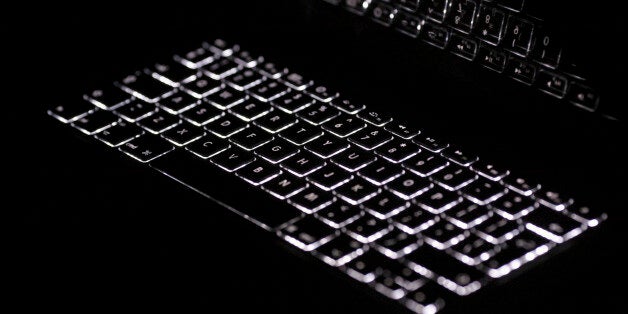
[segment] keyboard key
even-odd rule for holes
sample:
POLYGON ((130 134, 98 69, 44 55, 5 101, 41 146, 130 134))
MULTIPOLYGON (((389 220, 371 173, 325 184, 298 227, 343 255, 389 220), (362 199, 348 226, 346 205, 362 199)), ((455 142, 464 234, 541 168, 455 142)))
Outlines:
POLYGON ((285 113, 279 110, 273 110, 267 114, 255 120, 254 124, 260 127, 269 132, 274 133, 279 132, 291 126, 297 122, 297 119, 293 116, 285 113))
POLYGON ((280 133, 280 136, 293 143, 297 145, 302 145, 311 141, 324 134, 321 130, 307 123, 298 123, 290 127, 280 133))
POLYGON ((185 93, 178 92, 160 100, 158 104, 159 104, 160 108, 172 114, 178 114, 182 112, 195 106, 200 103, 197 99, 185 93))
POLYGON ((410 266, 416 271, 425 276, 433 278, 444 287, 460 295, 467 295, 479 289, 482 285, 485 279, 485 275, 477 269, 460 262, 428 246, 423 246, 406 256, 410 266))
POLYGON ((465 33, 469 33, 474 25, 476 18, 477 2, 473 0, 452 0, 450 4, 451 6, 451 13, 447 17, 447 22, 456 29, 461 31, 465 33))
POLYGON ((156 63, 150 68, 146 70, 147 74, 150 74, 154 78, 160 81, 165 84, 169 85, 173 87, 177 87, 181 84, 189 82, 197 78, 197 71, 190 68, 179 63, 156 63))
POLYGON ((397 139, 394 139, 378 147, 375 151, 376 154, 392 162, 397 163, 401 162, 411 157, 421 150, 415 145, 411 143, 397 139))
POLYGON ((525 225, 527 229, 556 243, 562 243, 580 234, 587 226, 573 219, 566 215, 543 206, 541 206, 534 211, 521 219, 525 220, 525 225))
POLYGON ((424 14, 431 19, 440 23, 444 20, 445 13, 448 9, 447 5, 449 5, 448 1, 444 0, 428 0, 430 1, 425 1, 421 3, 420 7, 420 11, 424 14))
POLYGON ((506 74, 516 80, 528 85, 531 85, 534 81, 536 74, 537 69, 535 65, 522 61, 518 58, 510 57, 506 69, 506 74))
POLYGON ((245 129, 238 133, 234 135, 230 138, 231 141, 241 147, 247 150, 252 150, 271 141, 273 139, 272 135, 258 127, 253 126, 245 129))
POLYGON ((226 78, 229 85, 238 90, 243 91, 247 89, 260 83, 264 78, 261 74, 258 73, 251 69, 245 69, 226 78))
POLYGON ((126 154, 139 161, 145 163, 153 160, 173 150, 173 146, 165 140, 153 135, 146 134, 127 142, 120 146, 120 150, 126 154))
POLYGON ((387 183, 398 177, 404 173, 403 169, 400 166, 388 163, 378 159, 372 163, 363 168, 359 170, 359 175, 374 184, 378 185, 382 185, 387 183))
POLYGON ((348 275, 359 281, 367 283, 373 281, 377 275, 382 274, 389 264, 390 266, 394 262, 375 250, 369 250, 361 256, 346 264, 346 271, 348 275))
POLYGON ((371 1, 367 0, 344 0, 343 2, 343 6, 348 10, 356 14, 360 15, 364 15, 364 13, 368 10, 371 3, 371 1))
POLYGON ((463 166, 468 166, 478 160, 476 156, 468 154, 461 150, 454 147, 446 147, 441 153, 442 155, 450 160, 463 166))
POLYGON ((211 161, 225 170, 231 172, 235 171, 254 161, 255 159, 252 153, 246 151, 236 147, 231 147, 218 154, 211 158, 211 161))
POLYGON ((496 182, 491 181, 484 179, 479 179, 469 184, 463 188, 462 192, 464 196, 476 203, 481 205, 485 205, 490 203, 496 200, 502 196, 507 192, 507 189, 500 184, 496 182))
POLYGON ((368 214, 365 214, 352 223, 346 227, 346 231, 350 236, 359 241, 363 243, 369 243, 374 241, 380 238, 389 232, 392 228, 387 222, 376 218, 368 214))
POLYGON ((309 150, 322 158, 328 158, 341 152, 349 147, 348 143, 342 139, 332 136, 328 134, 324 134, 324 135, 310 142, 305 145, 305 149, 309 150))
MULTIPOLYGON (((239 119, 233 116, 229 115, 224 115, 206 124, 206 129, 219 136, 223 138, 229 137, 236 133, 241 131, 247 127, 246 123, 239 119)), ((195 110, 195 108, 191 110, 195 110)))
POLYGON ((583 85, 578 83, 572 83, 567 96, 568 100, 572 103, 586 110, 591 111, 595 111, 599 104, 599 94, 594 90, 589 87, 583 85))
POLYGON ((222 82, 205 76, 202 76, 196 80, 183 84, 182 88, 189 94, 195 98, 200 99, 208 96, 220 90, 223 86, 222 82))
POLYGON ((362 104, 357 104, 347 99, 339 99, 341 100, 336 99, 331 102, 332 105, 344 112, 348 114, 355 114, 359 112, 365 108, 366 107, 362 104))
POLYGON ((104 130, 97 134, 96 137, 108 145, 114 147, 116 147, 137 137, 143 133, 141 129, 134 125, 123 121, 120 121, 115 125, 104 130))
POLYGON ((364 209, 374 216, 380 219, 387 219, 399 213, 408 207, 409 203, 388 191, 384 191, 367 201, 362 204, 364 209))
POLYGON ((80 101, 75 103, 66 105, 59 105, 55 106, 48 110, 48 114, 54 117, 60 121, 64 123, 70 123, 77 120, 82 117, 90 113, 94 110, 93 106, 84 101, 80 101))
POLYGON ((549 241, 529 231, 524 231, 511 240, 505 243, 499 251, 483 263, 489 276, 494 278, 498 278, 503 276, 518 268, 523 264, 528 262, 545 253, 552 245, 549 241))
POLYGON ((237 90, 230 87, 226 87, 206 97, 206 101, 210 103, 218 108, 223 110, 228 109, 248 99, 248 96, 243 92, 237 90))
POLYGON ((295 146, 282 139, 276 139, 259 148, 254 153, 270 162, 274 163, 278 163, 295 154, 299 151, 295 146))
POLYGON ((532 53, 535 60, 539 62, 552 68, 556 68, 559 64, 561 59, 563 45, 557 36, 545 28, 538 28, 535 32, 536 41, 534 45, 534 49, 532 53))
POLYGON ((413 142, 430 151, 435 152, 439 152, 443 150, 445 148, 449 146, 449 144, 445 142, 443 142, 432 137, 424 134, 421 134, 413 138, 413 142))
POLYGON ((332 164, 328 164, 309 175, 308 178, 312 183, 325 190, 331 190, 336 188, 340 186, 349 181, 353 177, 351 174, 337 166, 332 164))
POLYGON ((358 117, 359 117, 368 122, 378 127, 384 126, 385 125, 391 121, 392 121, 392 117, 386 114, 379 112, 373 111, 369 111, 365 110, 358 113, 358 117))
POLYGON ((393 277, 384 276, 380 276, 375 278, 374 283, 374 289, 389 298, 394 300, 398 300, 402 298, 406 293, 403 287, 396 282, 393 277))
POLYGON ((293 72, 290 72, 283 76, 282 76, 281 80, 287 85, 295 89, 300 91, 304 90, 309 86, 313 84, 313 81, 307 79, 301 75, 297 73, 293 72))
POLYGON ((251 94, 253 96, 261 100, 266 102, 271 101, 280 96, 288 92, 290 89, 274 80, 268 80, 253 87, 248 90, 251 94))
MULTIPOLYGON (((423 41, 438 48, 443 49, 445 48, 448 42, 450 34, 447 28, 439 26, 433 23, 429 22, 425 22, 422 27, 421 31, 419 35, 423 41)), ((437 0, 435 1, 441 1, 437 0)))
POLYGON ((522 231, 523 228, 515 221, 511 221, 499 216, 494 215, 479 225, 475 229, 477 234, 484 239, 489 242, 493 244, 499 244, 511 239, 522 231))
POLYGON ((481 39, 491 44, 495 45, 499 43, 502 38, 503 30, 503 26, 505 22, 506 16, 504 12, 498 9, 482 4, 480 7, 476 26, 476 32, 481 39))
POLYGON ((284 111, 288 113, 294 113, 304 109, 311 105, 315 103, 315 100, 311 97, 303 93, 295 91, 291 91, 273 100, 271 103, 284 111))
POLYGON ((541 91, 556 97, 559 98, 563 98, 567 92, 568 82, 567 78, 561 75, 552 73, 545 71, 540 70, 537 76, 537 85, 541 91))
POLYGON ((324 208, 318 211, 315 215, 322 221, 334 228, 338 229, 343 227, 353 222, 363 215, 363 211, 358 206, 349 204, 341 200, 338 200, 324 208))
POLYGON ((548 190, 538 190, 534 195, 535 199, 542 204, 548 207, 558 211, 562 211, 563 210, 573 203, 573 199, 565 196, 560 193, 548 190))
POLYGON ((478 264, 491 258, 501 247, 496 246, 473 234, 471 235, 450 248, 450 252, 453 252, 454 256, 466 264, 472 266, 478 265, 478 264))
POLYGON ((186 123, 182 123, 164 132, 162 136, 174 144, 178 146, 184 146, 200 138, 204 134, 203 130, 190 124, 186 123))
POLYGON ((222 39, 216 39, 212 40, 214 41, 204 42, 202 46, 215 54, 219 56, 229 57, 230 56, 234 53, 235 47, 231 45, 227 42, 222 39))
POLYGON ((478 56, 477 58, 484 67, 497 72, 501 74, 504 70, 507 59, 507 55, 500 50, 493 49, 488 47, 484 45, 480 45, 478 52, 478 56))
POLYGON ((208 49, 202 48, 200 47, 193 50, 191 50, 184 54, 180 55, 175 55, 175 60, 192 69, 197 69, 213 61, 216 57, 214 53, 208 49))
POLYGON ((244 179, 248 182, 254 185, 258 185, 263 183, 275 177, 281 173, 280 169, 276 166, 270 164, 264 161, 256 160, 237 171, 237 175, 244 179))
POLYGON ((425 230, 421 231, 421 233, 424 237, 425 241, 432 246, 440 250, 443 250, 451 246, 456 244, 462 240, 469 235, 469 232, 465 230, 460 228, 446 220, 441 219, 429 228, 425 230))
POLYGON ((204 159, 209 158, 225 150, 231 146, 226 140, 219 138, 212 134, 206 134, 206 135, 186 146, 186 149, 198 156, 204 159))
POLYGON ((258 100, 254 99, 248 99, 243 102, 231 108, 230 112, 234 114, 241 119, 247 122, 254 120, 266 114, 271 110, 271 106, 267 103, 264 103, 258 100))
POLYGON ((233 55, 232 55, 235 61, 239 64, 246 67, 252 67, 256 66, 259 62, 263 61, 263 57, 259 56, 257 56, 246 50, 241 49, 239 45, 235 45, 233 48, 233 55))
POLYGON ((454 54, 470 61, 474 60, 476 56, 478 48, 477 41, 460 36, 456 34, 452 34, 450 40, 450 46, 451 50, 450 51, 454 54))
POLYGON ((285 169, 293 173, 298 176, 305 176, 324 166, 325 162, 311 153, 302 151, 283 161, 281 165, 285 169))
POLYGON ((316 255, 331 266, 341 266, 366 252, 364 244, 357 241, 344 234, 342 234, 316 249, 316 255))
POLYGON ((315 217, 306 217, 286 227, 281 230, 281 233, 284 239, 290 243, 305 251, 310 251, 330 241, 335 236, 335 230, 314 218, 315 217))
POLYGON ((407 200, 412 199, 430 189, 433 185, 428 179, 417 176, 411 173, 405 173, 390 183, 387 184, 387 188, 396 195, 402 198, 407 200))
POLYGON ((97 133, 115 124, 118 120, 118 118, 110 112, 102 110, 98 110, 91 113, 80 118, 72 123, 73 126, 78 129, 85 134, 90 135, 97 133))
POLYGON ((348 138, 349 141, 366 150, 371 150, 393 139, 392 135, 384 131, 385 130, 369 127, 368 127, 352 135, 348 138))
POLYGON ((323 102, 327 103, 331 101, 339 96, 339 93, 328 88, 328 87, 321 85, 312 85, 306 89, 307 94, 308 93, 317 100, 323 102))
POLYGON ((410 13, 399 10, 396 15, 395 28, 402 33, 407 35, 415 39, 419 34, 421 26, 422 20, 418 17, 410 13))
POLYGON ((536 208, 535 202, 530 198, 522 196, 516 193, 507 193, 505 196, 490 204, 491 209, 503 217, 510 220, 515 220, 520 218, 526 215, 536 208))
POLYGON ((390 258, 397 259, 413 251, 419 247, 422 243, 422 241, 414 235, 410 235, 397 229, 395 229, 374 242, 376 249, 390 258))
POLYGON ((475 179, 477 175, 473 172, 465 168, 461 167, 457 165, 451 165, 446 167, 433 176, 433 180, 443 187, 451 191, 455 191, 471 183, 475 179))
POLYGON ((541 188, 540 184, 526 180, 525 178, 510 175, 504 178, 504 183, 509 189, 526 196, 529 196, 541 188))
POLYGON ((408 140, 412 138, 420 133, 419 130, 409 127, 406 124, 402 123, 396 122, 394 123, 390 123, 385 126, 385 130, 386 130, 399 137, 408 140))
POLYGON ((441 309, 445 306, 445 302, 442 298, 442 292, 439 290, 442 289, 436 283, 432 282, 428 282, 417 290, 413 292, 409 293, 405 304, 407 308, 416 313, 435 313, 441 309))
POLYGON ((98 89, 94 90, 89 93, 84 95, 85 99, 94 105, 102 109, 107 110, 112 110, 127 103, 131 101, 131 97, 126 93, 119 88, 112 85, 109 85, 103 89, 98 89))
POLYGON ((375 196, 379 191, 378 187, 368 182, 361 178, 354 178, 345 184, 335 190, 337 196, 338 196, 345 201, 351 204, 358 204, 363 202, 375 196))
POLYGON ((219 80, 228 76, 238 71, 240 66, 232 60, 225 58, 220 58, 202 67, 203 73, 208 76, 215 80, 219 80))
POLYGON ((351 115, 340 115, 323 124, 322 128, 339 137, 345 137, 365 127, 366 125, 362 120, 355 117, 351 115))
POLYGON ((299 192, 307 187, 307 183, 302 179, 289 174, 283 173, 278 176, 263 184, 263 188, 267 191, 273 195, 278 198, 283 199, 287 198, 299 192))
POLYGON ((395 16, 397 10, 393 6, 389 4, 381 3, 375 3, 371 12, 371 18, 375 21, 385 26, 390 26, 392 23, 395 16))
POLYGON ((322 103, 316 103, 303 110, 298 112, 297 116, 310 123, 314 125, 319 125, 339 115, 341 113, 332 107, 328 104, 322 103))
POLYGON ((280 66, 272 62, 266 61, 260 63, 258 66, 259 71, 266 76, 272 78, 272 79, 276 79, 287 73, 287 69, 280 66))
POLYGON ((149 104, 142 101, 136 100, 117 109, 116 111, 125 119, 130 122, 134 122, 152 114, 155 112, 156 108, 154 104, 149 104))
POLYGON ((534 27, 533 23, 515 16, 511 15, 508 19, 507 25, 504 36, 504 41, 506 48, 519 55, 526 56, 531 49, 534 27))
POLYGON ((407 233, 415 234, 421 231, 425 230, 433 225, 440 220, 439 216, 434 215, 415 205, 410 205, 410 207, 403 211, 399 214, 392 217, 393 222, 397 228, 402 230, 407 233))
POLYGON ((462 198, 455 193, 444 189, 436 185, 435 187, 420 195, 415 199, 416 203, 423 208, 435 214, 439 214, 444 212, 451 208, 455 205, 462 201, 462 198))
POLYGON ((372 162, 376 159, 371 153, 352 147, 331 158, 331 161, 349 171, 353 172, 358 170, 372 162))
POLYGON ((249 188, 244 199, 241 193, 232 193, 239 190, 247 189, 248 185, 238 178, 221 170, 213 164, 198 158, 187 152, 180 150, 175 150, 151 163, 152 167, 185 184, 193 187, 206 195, 220 195, 221 202, 237 209, 237 213, 243 216, 268 230, 273 230, 299 217, 303 214, 292 206, 283 202, 278 202, 276 198, 258 189, 249 188))
POLYGON ((485 206, 481 206, 466 200, 460 203, 459 203, 446 212, 446 216, 447 220, 453 224, 461 228, 465 229, 469 229, 487 220, 493 214, 485 206))
POLYGON ((569 216, 578 221, 586 224, 590 227, 594 227, 598 225, 602 221, 607 220, 607 214, 591 207, 578 204, 574 204, 568 208, 568 212, 569 216))
POLYGON ((414 173, 418 174, 422 176, 429 176, 439 171, 449 164, 449 162, 441 157, 430 153, 424 150, 420 151, 412 157, 403 162, 404 167, 414 173))
POLYGON ((154 134, 158 134, 173 127, 177 125, 180 121, 178 117, 167 113, 165 111, 161 111, 154 114, 139 121, 139 124, 146 130, 154 134))
POLYGON ((311 214, 331 204, 335 201, 333 194, 314 187, 307 187, 296 194, 290 197, 289 202, 296 207, 302 211, 307 214, 311 214))
POLYGON ((497 166, 491 163, 489 163, 483 160, 479 160, 471 165, 471 169, 475 171, 484 177, 493 181, 498 181, 504 178, 510 173, 509 170, 504 169, 497 166))
POLYGON ((206 103, 202 103, 197 106, 183 112, 181 116, 186 120, 191 123, 197 126, 202 126, 221 117, 223 114, 223 112, 213 106, 206 103))
POLYGON ((175 89, 147 75, 138 72, 137 74, 129 75, 122 79, 122 81, 116 84, 125 91, 140 99, 150 103, 155 103, 160 99, 169 95, 175 92, 175 89))

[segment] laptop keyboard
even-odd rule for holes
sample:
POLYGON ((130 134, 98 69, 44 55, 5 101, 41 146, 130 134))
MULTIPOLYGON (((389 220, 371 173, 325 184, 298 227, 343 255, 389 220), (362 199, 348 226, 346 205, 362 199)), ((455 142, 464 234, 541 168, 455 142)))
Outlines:
MULTIPOLYGON (((589 111, 596 111, 599 105, 599 92, 572 62, 565 58, 561 38, 547 26, 539 15, 541 11, 532 1, 514 0, 322 0, 341 7, 351 12, 369 19, 385 27, 392 28, 412 38, 416 38, 430 45, 447 51, 468 61, 476 62, 485 68, 505 75, 516 81, 535 88, 547 94, 589 111)), ((539 1, 540 9, 543 1, 539 1)))
POLYGON ((604 221, 606 214, 576 203, 572 199, 469 153, 411 125, 400 123, 387 112, 375 111, 344 98, 338 92, 238 47, 218 39, 197 49, 174 57, 171 62, 159 63, 121 79, 113 84, 86 94, 81 102, 54 106, 48 112, 52 117, 153 168, 218 202, 303 251, 417 313, 433 313, 444 307, 449 294, 469 295, 604 221), (240 188, 246 199, 234 194, 240 188))

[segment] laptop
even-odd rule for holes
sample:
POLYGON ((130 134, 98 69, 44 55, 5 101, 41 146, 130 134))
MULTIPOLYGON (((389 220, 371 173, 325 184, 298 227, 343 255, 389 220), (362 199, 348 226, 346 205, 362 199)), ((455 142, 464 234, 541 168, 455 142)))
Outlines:
POLYGON ((18 39, 18 43, 39 49, 26 53, 40 77, 30 116, 45 157, 31 167, 37 194, 26 198, 33 206, 24 209, 24 236, 19 237, 22 281, 15 290, 25 308, 181 310, 227 308, 227 312, 270 311, 284 313, 621 313, 627 310, 615 285, 624 283, 622 227, 626 223, 621 194, 625 172, 625 120, 621 95, 625 62, 619 38, 625 37, 625 23, 618 12, 607 6, 564 1, 362 0, 218 2, 161 6, 85 8, 78 16, 52 6, 34 14, 42 33, 18 39))

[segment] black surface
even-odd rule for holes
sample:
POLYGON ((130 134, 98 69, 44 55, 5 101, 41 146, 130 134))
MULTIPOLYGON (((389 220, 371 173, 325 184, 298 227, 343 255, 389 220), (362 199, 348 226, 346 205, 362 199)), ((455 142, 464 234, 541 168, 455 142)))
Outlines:
MULTIPOLYGON (((627 223, 623 198, 625 127, 552 101, 538 92, 530 93, 519 84, 369 22, 342 23, 359 19, 345 12, 333 10, 309 11, 298 1, 226 3, 221 4, 136 7, 115 5, 64 7, 57 4, 4 11, 0 33, 6 44, 0 53, 9 70, 2 90, 9 132, 5 133, 5 182, 9 184, 5 212, 18 215, 7 240, 8 244, 10 298, 23 309, 64 309, 68 310, 196 308, 214 312, 218 306, 231 307, 233 312, 274 311, 279 313, 388 312, 399 309, 314 262, 220 207, 118 153, 107 153, 102 143, 89 144, 45 115, 45 105, 79 100, 84 91, 107 84, 142 67, 198 45, 200 41, 217 36, 246 46, 376 109, 385 109, 398 118, 403 116, 433 134, 471 150, 478 155, 502 163, 518 174, 533 178, 608 211, 610 218, 602 227, 564 251, 507 284, 487 289, 459 303, 447 303, 448 312, 509 313, 627 313, 622 292, 610 284, 625 282, 625 264, 618 253, 627 249, 621 228, 627 223)), ((609 67, 621 54, 614 41, 596 42, 602 50, 576 50, 606 56, 594 73, 613 74, 623 67, 609 67)), ((612 16, 605 20, 613 32, 621 32, 623 23, 612 16)), ((565 18, 576 19, 586 7, 565 18)))

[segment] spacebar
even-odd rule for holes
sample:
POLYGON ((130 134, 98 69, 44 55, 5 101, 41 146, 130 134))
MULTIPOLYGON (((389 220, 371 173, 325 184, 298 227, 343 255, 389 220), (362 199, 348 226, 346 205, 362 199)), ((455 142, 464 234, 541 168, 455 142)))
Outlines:
POLYGON ((267 229, 274 229, 289 221, 301 216, 301 212, 287 203, 284 203, 259 189, 254 188, 231 173, 226 172, 206 160, 201 159, 184 150, 177 150, 159 158, 150 164, 155 169, 199 192, 215 201, 224 205, 267 229))

